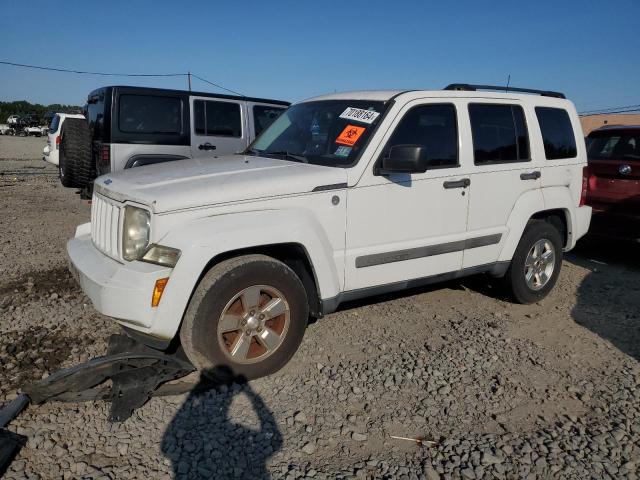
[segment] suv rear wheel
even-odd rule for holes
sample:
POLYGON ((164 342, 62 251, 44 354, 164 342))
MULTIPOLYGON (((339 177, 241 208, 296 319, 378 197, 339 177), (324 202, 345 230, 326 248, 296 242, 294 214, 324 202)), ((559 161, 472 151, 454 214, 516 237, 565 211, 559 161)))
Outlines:
POLYGON ((525 230, 512 259, 504 279, 504 283, 507 291, 513 299, 519 303, 527 304, 534 303, 546 297, 553 288, 559 275, 562 261, 562 237, 556 228, 551 224, 542 220, 534 220, 529 223, 525 230))
POLYGON ((262 255, 248 255, 224 261, 212 268, 200 282, 189 304, 180 332, 181 343, 190 361, 207 376, 220 381, 225 381, 238 377, 251 379, 269 375, 284 366, 294 354, 301 343, 308 320, 309 311, 305 289, 296 274, 285 264, 270 257, 262 255))

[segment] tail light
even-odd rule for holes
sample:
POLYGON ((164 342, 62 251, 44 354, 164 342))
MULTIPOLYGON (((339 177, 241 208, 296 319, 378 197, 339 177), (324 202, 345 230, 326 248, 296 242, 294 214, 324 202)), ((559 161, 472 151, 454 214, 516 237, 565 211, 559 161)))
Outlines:
POLYGON ((61 142, 61 136, 59 135, 58 134, 55 138, 55 146, 56 150, 59 149, 59 146, 61 142))
POLYGON ((583 167, 581 193, 580 197, 579 206, 584 206, 586 203, 586 199, 589 188, 589 173, 588 166, 583 167))
POLYGON ((110 144, 101 144, 99 152, 99 174, 109 173, 110 169, 110 144))

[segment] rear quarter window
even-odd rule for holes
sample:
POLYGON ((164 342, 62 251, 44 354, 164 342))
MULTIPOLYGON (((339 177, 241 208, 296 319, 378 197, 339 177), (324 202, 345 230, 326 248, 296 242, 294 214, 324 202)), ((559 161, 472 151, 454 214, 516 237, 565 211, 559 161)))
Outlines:
POLYGON ((536 107, 535 110, 541 132, 545 153, 546 159, 551 160, 575 158, 577 155, 575 136, 567 110, 559 108, 543 107, 536 107))
POLYGON ((52 134, 57 133, 60 122, 60 118, 58 115, 54 115, 54 116, 51 121, 49 128, 49 133, 52 134))
POLYGON ((144 95, 122 94, 119 99, 118 127, 121 132, 144 134, 180 134, 182 130, 182 100, 177 97, 144 95))

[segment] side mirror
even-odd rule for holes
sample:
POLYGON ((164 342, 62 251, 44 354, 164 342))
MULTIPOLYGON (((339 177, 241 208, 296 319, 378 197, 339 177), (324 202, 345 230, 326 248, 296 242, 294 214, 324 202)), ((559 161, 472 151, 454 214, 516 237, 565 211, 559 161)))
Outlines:
POLYGON ((427 171, 428 167, 428 162, 427 151, 425 147, 421 145, 396 145, 391 147, 388 156, 383 158, 381 167, 377 170, 377 174, 382 175, 388 175, 398 173, 423 173, 427 171))

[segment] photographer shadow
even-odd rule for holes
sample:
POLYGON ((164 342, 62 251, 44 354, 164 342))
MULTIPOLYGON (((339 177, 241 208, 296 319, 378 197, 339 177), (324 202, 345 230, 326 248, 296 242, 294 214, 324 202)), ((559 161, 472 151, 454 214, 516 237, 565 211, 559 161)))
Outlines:
POLYGON ((230 371, 220 368, 212 375, 201 375, 198 385, 193 389, 172 420, 164 434, 161 445, 161 452, 171 461, 175 479, 219 478, 240 479, 260 479, 269 478, 266 464, 268 459, 282 447, 282 436, 271 411, 243 377, 231 377, 230 371), (239 408, 231 408, 232 401, 238 396, 239 408), (228 381, 214 381, 209 378, 228 378, 228 381))
POLYGON ((577 248, 566 256, 566 260, 589 271, 578 287, 575 305, 571 313, 576 323, 586 328, 609 342, 622 352, 640 361, 640 294, 640 280, 637 274, 640 269, 640 265, 637 260, 640 256, 640 245, 595 237, 589 237, 580 242, 577 248))

